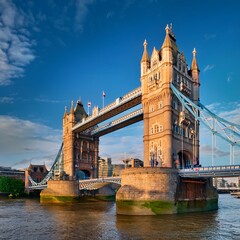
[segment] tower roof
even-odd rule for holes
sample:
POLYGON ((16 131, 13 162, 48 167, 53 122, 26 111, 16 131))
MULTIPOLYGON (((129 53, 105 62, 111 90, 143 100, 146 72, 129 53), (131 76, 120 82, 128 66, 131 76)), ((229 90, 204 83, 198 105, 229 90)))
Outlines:
POLYGON ((171 48, 175 50, 176 51, 178 51, 178 48, 176 44, 176 40, 172 30, 172 25, 171 23, 170 28, 168 25, 168 23, 165 29, 166 31, 166 35, 164 41, 162 45, 162 49, 168 47, 166 48, 171 48))
POLYGON ((142 57, 141 62, 149 62, 150 61, 149 58, 147 50, 147 41, 145 40, 143 44, 144 48, 144 51, 142 57))
POLYGON ((168 23, 165 29, 166 31, 166 35, 163 43, 162 48, 167 47, 173 48, 174 46, 175 44, 176 46, 176 40, 173 33, 172 29, 172 25, 171 24, 169 28, 168 23))
POLYGON ((87 114, 85 110, 81 101, 79 100, 78 100, 75 107, 74 112, 76 120, 76 122, 82 121, 82 119, 87 117, 87 114))
POLYGON ((195 48, 194 48, 193 52, 191 53, 193 53, 193 57, 191 66, 191 70, 198 70, 199 72, 199 70, 196 58, 196 54, 197 52, 195 48))

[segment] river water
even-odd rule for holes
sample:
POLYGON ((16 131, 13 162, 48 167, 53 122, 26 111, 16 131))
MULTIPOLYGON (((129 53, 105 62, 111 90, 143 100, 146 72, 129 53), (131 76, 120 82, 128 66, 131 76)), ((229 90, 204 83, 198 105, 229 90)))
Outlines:
POLYGON ((142 240, 149 239, 153 240, 158 239, 170 240, 178 239, 185 240, 189 239, 193 240, 198 239, 216 240, 227 239, 235 240, 240 239, 240 200, 228 194, 221 194, 219 197, 219 209, 216 211, 175 215, 151 216, 122 216, 116 215, 116 206, 114 202, 97 202, 79 203, 71 205, 41 205, 37 199, 0 199, 0 239, 33 240, 31 239, 42 240, 64 240, 73 239, 106 240, 111 239, 118 240, 133 239, 142 240))

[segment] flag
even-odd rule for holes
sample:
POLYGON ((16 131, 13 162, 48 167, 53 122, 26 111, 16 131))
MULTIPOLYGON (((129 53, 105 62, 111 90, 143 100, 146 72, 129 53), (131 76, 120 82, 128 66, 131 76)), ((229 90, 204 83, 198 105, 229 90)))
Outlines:
POLYGON ((91 107, 91 102, 88 102, 88 107, 91 107))
POLYGON ((102 92, 103 97, 106 97, 106 95, 104 91, 103 90, 103 94, 102 92))

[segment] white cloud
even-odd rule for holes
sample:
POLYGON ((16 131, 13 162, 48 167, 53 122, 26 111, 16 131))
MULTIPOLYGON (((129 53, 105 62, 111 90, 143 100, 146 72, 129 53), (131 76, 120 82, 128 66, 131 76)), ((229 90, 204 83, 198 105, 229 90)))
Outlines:
POLYGON ((122 160, 129 157, 136 158, 143 160, 143 127, 142 123, 138 124, 135 124, 126 128, 116 131, 115 133, 109 134, 100 138, 99 151, 99 155, 102 157, 106 156, 112 158, 112 162, 122 164, 122 160))
POLYGON ((1 151, 0 160, 0 165, 10 166, 27 167, 30 161, 34 161, 38 162, 42 164, 45 162, 52 162, 56 156, 61 144, 62 139, 62 135, 61 130, 51 128, 45 125, 9 116, 2 115, 0 118, 0 153, 1 151))
MULTIPOLYGON (((232 123, 239 124, 240 120, 240 102, 231 102, 227 103, 214 103, 210 105, 205 106, 215 114, 220 117, 232 123)), ((205 165, 211 165, 212 157, 212 138, 213 136, 210 130, 208 130, 202 123, 200 126, 200 155, 201 163, 205 163, 205 165)), ((216 135, 215 142, 216 140, 216 148, 213 152, 216 160, 215 165, 224 165, 229 164, 230 160, 230 147, 229 143, 223 140, 216 135)), ((239 147, 235 146, 234 150, 235 164, 240 162, 239 156, 239 152, 237 155, 237 150, 239 150, 239 147)), ((219 131, 223 127, 216 122, 216 130, 220 132, 224 137, 224 131, 219 131)), ((239 140, 239 136, 234 135, 235 140, 239 140)), ((234 136, 228 131, 225 132, 232 137, 234 136)))
POLYGON ((26 15, 11 2, 13 1, 2 0, 0 3, 0 43, 1 41, 0 50, 0 85, 6 85, 10 84, 13 78, 18 78, 23 76, 24 71, 24 67, 32 61, 33 61, 35 57, 32 49, 35 43, 30 38, 30 32, 26 29, 27 23, 26 15))
POLYGON ((227 81, 229 84, 232 80, 232 77, 233 73, 231 72, 227 74, 227 81))
POLYGON ((206 107, 215 114, 220 117, 230 122, 234 123, 239 124, 240 120, 240 102, 238 101, 234 102, 230 102, 226 103, 226 102, 217 103, 213 103, 207 106, 206 107))
POLYGON ((91 5, 96 0, 77 0, 76 3, 76 13, 75 18, 76 30, 82 31, 83 30, 83 26, 89 11, 89 5, 91 5))
POLYGON ((12 104, 14 101, 15 100, 11 97, 0 97, 0 103, 7 104, 12 104))
POLYGON ((203 70, 203 72, 209 71, 213 69, 215 66, 216 65, 207 65, 203 70))

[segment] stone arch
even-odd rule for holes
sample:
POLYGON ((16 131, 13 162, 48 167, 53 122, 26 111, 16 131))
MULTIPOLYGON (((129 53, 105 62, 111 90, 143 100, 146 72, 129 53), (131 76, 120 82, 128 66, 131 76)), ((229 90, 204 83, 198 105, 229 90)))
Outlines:
POLYGON ((76 173, 76 178, 77 180, 81 180, 86 179, 86 175, 84 171, 81 170, 77 170, 76 173))
POLYGON ((81 173, 82 171, 85 175, 85 179, 90 179, 91 174, 89 170, 83 169, 81 169, 81 173))
POLYGON ((178 154, 179 164, 180 168, 191 168, 193 166, 192 153, 188 151, 184 150, 182 150, 178 152, 178 154))

